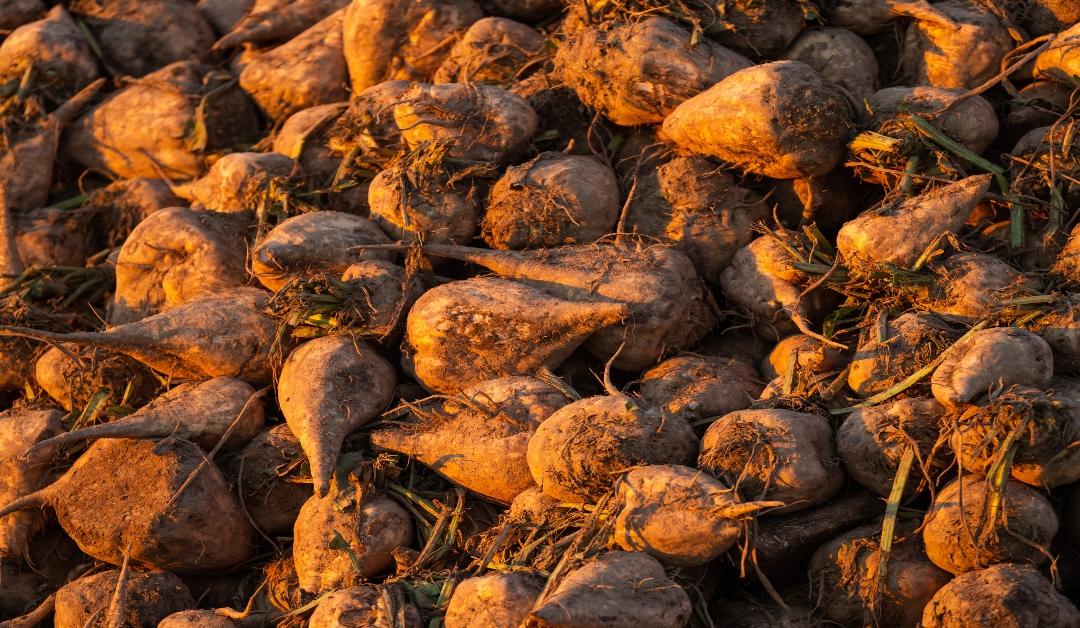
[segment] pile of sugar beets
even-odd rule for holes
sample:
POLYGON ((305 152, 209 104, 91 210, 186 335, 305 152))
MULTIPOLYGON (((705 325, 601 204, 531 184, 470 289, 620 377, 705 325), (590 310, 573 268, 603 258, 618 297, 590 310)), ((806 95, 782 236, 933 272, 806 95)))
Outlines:
POLYGON ((0 448, 0 626, 515 628, 842 626, 1080 627, 1080 440, 1080 2, 1059 0, 0 0, 0 448))

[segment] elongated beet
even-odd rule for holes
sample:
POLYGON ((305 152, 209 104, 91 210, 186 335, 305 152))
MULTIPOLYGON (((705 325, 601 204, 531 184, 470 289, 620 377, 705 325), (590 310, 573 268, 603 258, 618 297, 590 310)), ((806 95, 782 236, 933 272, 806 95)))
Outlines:
POLYGON ((622 304, 606 302, 577 302, 559 299, 539 290, 516 282, 495 278, 474 278, 465 281, 453 282, 430 290, 417 301, 409 313, 402 357, 403 366, 427 389, 443 393, 454 393, 469 385, 502 376, 535 374, 543 367, 556 368, 591 335, 626 318, 628 309, 622 304))
POLYGON ((534 485, 526 459, 529 438, 540 423, 570 400, 563 391, 535 377, 511 376, 491 380, 467 387, 453 397, 418 404, 412 414, 415 421, 373 432, 370 443, 377 448, 403 453, 427 465, 445 477, 486 497, 508 504, 520 493, 534 485))
POLYGON ((655 363, 667 351, 690 347, 702 338, 716 323, 705 287, 688 258, 682 253, 668 247, 631 244, 602 243, 523 252, 500 251, 443 245, 425 246, 425 251, 437 256, 465 261, 485 267, 504 277, 524 283, 565 300, 587 303, 625 304, 629 314, 625 323, 598 332, 587 343, 588 350, 600 359, 609 359, 619 351, 613 366, 627 370, 639 370, 655 363))
POLYGON ((231 295, 210 297, 185 303, 163 313, 98 332, 53 333, 18 327, 0 327, 0 336, 16 336, 105 348, 131 357, 167 375, 179 378, 202 379, 223 376, 235 377, 254 383, 268 382, 272 377, 271 354, 274 349, 277 324, 264 310, 267 293, 258 290, 241 288, 231 295))
POLYGON ((35 447, 58 447, 89 439, 106 438, 162 438, 170 436, 194 442, 209 451, 228 433, 224 446, 233 448, 243 446, 261 429, 264 421, 263 405, 250 385, 243 381, 232 377, 219 377, 199 383, 185 383, 168 391, 134 413, 111 422, 63 433, 41 442, 35 447))
POLYGON ((391 400, 396 380, 395 369, 370 346, 348 336, 328 336, 309 341, 292 352, 282 368, 278 384, 278 401, 290 429, 296 436, 308 457, 315 483, 315 493, 320 496, 326 496, 344 437, 377 416, 391 400))

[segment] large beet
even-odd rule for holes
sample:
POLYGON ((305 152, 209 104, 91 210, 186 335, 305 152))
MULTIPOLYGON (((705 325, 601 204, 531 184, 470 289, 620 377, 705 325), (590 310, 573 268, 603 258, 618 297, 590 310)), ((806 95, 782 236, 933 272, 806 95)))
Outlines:
POLYGON ((171 439, 156 442, 121 439, 104 439, 96 441, 56 483, 6 505, 0 512, 0 517, 28 508, 51 505, 63 527, 84 552, 98 559, 119 566, 126 555, 145 566, 183 573, 197 573, 231 568, 249 558, 254 550, 252 527, 215 464, 207 461, 203 452, 191 442, 171 439))

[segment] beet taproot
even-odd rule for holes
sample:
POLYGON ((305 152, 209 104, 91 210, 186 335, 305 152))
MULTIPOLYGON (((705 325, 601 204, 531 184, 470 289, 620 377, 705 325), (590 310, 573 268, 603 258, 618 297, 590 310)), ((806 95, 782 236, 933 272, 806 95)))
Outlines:
POLYGON ((252 529, 235 496, 229 490, 219 470, 194 443, 175 439, 152 441, 121 439, 96 440, 57 482, 6 504, 0 511, 0 518, 28 508, 52 507, 62 527, 84 552, 99 560, 119 566, 126 556, 144 566, 186 574, 229 569, 250 558, 254 550, 252 529))

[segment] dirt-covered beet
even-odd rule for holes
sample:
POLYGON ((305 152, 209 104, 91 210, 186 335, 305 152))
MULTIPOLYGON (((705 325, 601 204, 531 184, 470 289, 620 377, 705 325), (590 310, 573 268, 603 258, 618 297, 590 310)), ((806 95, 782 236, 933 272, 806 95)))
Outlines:
POLYGON ((527 71, 529 62, 538 59, 544 48, 544 39, 540 32, 525 24, 504 18, 486 17, 473 23, 455 44, 434 74, 432 79, 434 83, 477 82, 500 84, 511 82, 527 71))
POLYGON ((844 476, 836 454, 831 425, 821 416, 780 409, 752 409, 737 411, 721 417, 711 424, 702 439, 699 466, 731 486, 743 499, 779 501, 785 504, 784 512, 802 509, 827 500, 839 491, 843 484, 844 476))
POLYGON ((940 589, 924 608, 920 625, 926 628, 959 628, 972 625, 987 624, 1014 626, 1067 626, 1080 624, 1080 613, 1071 601, 1060 593, 1048 579, 1031 566, 1020 564, 999 564, 980 570, 968 572, 957 577, 940 589))
POLYGON ((391 400, 396 380, 394 368, 369 345, 347 335, 319 337, 302 344, 290 354, 281 368, 277 383, 278 403, 291 431, 295 434, 306 454, 311 468, 317 495, 326 496, 342 445, 346 436, 377 416, 391 400))
MULTIPOLYGON (((62 413, 56 410, 36 410, 11 408, 0 413, 0 501, 6 504, 40 489, 46 484, 54 450, 50 448, 37 449, 28 455, 28 451, 38 443, 64 431, 61 423, 62 413)), ((38 512, 28 511, 13 513, 0 520, 0 560, 20 562, 28 557, 31 538, 44 525, 44 517, 38 512)))
POLYGON ((347 99, 348 74, 343 54, 342 27, 344 13, 343 9, 319 22, 281 46, 259 54, 245 65, 239 76, 239 84, 265 114, 275 120, 282 120, 299 111, 315 106, 339 102, 347 99))
POLYGON ((1005 327, 982 330, 953 346, 932 376, 931 385, 934 397, 946 406, 954 407, 973 402, 995 389, 1004 390, 1016 384, 1042 388, 1049 384, 1053 373, 1053 355, 1049 346, 1041 337, 1022 329, 1005 327))
POLYGON ((480 7, 472 0, 352 0, 346 11, 343 25, 344 51, 354 94, 384 81, 399 79, 417 81, 430 80, 455 43, 472 24, 484 17, 480 7))
POLYGON ((109 316, 109 324, 116 325, 138 321, 199 297, 221 294, 248 283, 246 252, 236 244, 245 241, 251 219, 250 215, 232 215, 175 207, 156 212, 138 224, 121 247, 116 267, 117 286, 109 316))
POLYGON ((252 139, 256 133, 256 119, 253 107, 228 74, 193 62, 184 61, 172 64, 151 73, 118 91, 74 122, 65 137, 64 154, 86 168, 104 170, 122 178, 139 177, 158 178, 162 175, 181 180, 197 177, 206 172, 208 154, 252 139))
POLYGON ((384 586, 365 584, 358 586, 334 591, 321 600, 311 616, 308 624, 309 628, 337 628, 341 626, 398 626, 402 628, 419 628, 423 626, 419 609, 407 597, 404 591, 399 587, 391 585, 384 586))
POLYGON ((541 579, 532 574, 521 572, 504 572, 465 579, 457 585, 449 602, 444 620, 446 628, 499 628, 503 626, 520 625, 530 612, 543 587, 541 579))
POLYGON ((407 163, 399 167, 390 167, 377 174, 369 186, 367 198, 372 220, 390 236, 398 240, 421 240, 434 243, 469 244, 478 232, 480 194, 475 185, 465 182, 451 182, 448 177, 439 176, 433 177, 413 176, 407 163))
POLYGON ((750 67, 750 62, 739 54, 704 38, 695 45, 691 44, 691 31, 663 17, 649 17, 640 21, 627 24, 612 22, 574 34, 559 46, 555 60, 556 67, 565 82, 574 89, 583 102, 596 109, 613 122, 625 126, 659 123, 680 104, 736 71, 750 67))
POLYGON ((568 502, 579 503, 597 499, 610 491, 618 474, 638 465, 649 464, 689 464, 697 451, 698 440, 688 422, 680 416, 667 416, 656 410, 645 407, 626 395, 619 394, 586 398, 562 407, 542 422, 529 441, 527 459, 533 478, 545 493, 568 502))
POLYGON ((313 492, 300 471, 305 458, 301 444, 285 424, 279 424, 261 432, 252 438, 248 444, 234 456, 223 462, 222 470, 227 480, 235 484, 238 495, 256 528, 269 535, 282 535, 290 532, 301 508, 313 492))
POLYGON ((639 392, 646 405, 660 409, 672 415, 680 415, 692 423, 702 419, 724 415, 734 411, 747 408, 761 392, 763 383, 757 370, 752 366, 738 359, 695 355, 683 355, 667 359, 643 374, 639 392))
POLYGON ((538 122, 536 114, 524 99, 513 93, 498 87, 480 84, 451 83, 435 85, 413 83, 393 108, 393 115, 405 144, 411 149, 417 149, 423 142, 444 143, 447 147, 447 156, 467 161, 490 162, 506 161, 522 152, 536 131, 538 122))
POLYGON ((73 345, 65 345, 60 347, 51 347, 40 353, 32 365, 33 379, 55 403, 67 411, 83 410, 97 397, 104 393, 103 401, 118 404, 125 401, 133 406, 138 406, 147 402, 161 390, 161 383, 148 368, 128 356, 93 347, 81 347, 73 345))
POLYGON ((1058 518, 1049 500, 1038 490, 1011 480, 1006 481, 1001 490, 991 487, 986 479, 973 475, 966 475, 939 490, 929 511, 922 532, 927 554, 934 564, 954 574, 961 574, 1004 562, 1028 563, 1038 566, 1048 559, 1047 547, 1059 528, 1058 518))
POLYGON ((108 625, 108 621, 115 621, 113 625, 134 626, 154 626, 171 614, 194 607, 195 602, 188 587, 174 574, 164 571, 145 571, 132 569, 124 573, 114 569, 77 579, 56 592, 54 625, 58 628, 82 628, 88 625, 108 625), (117 608, 119 615, 112 615, 114 594, 120 577, 125 578, 123 588, 123 605, 117 608))
POLYGON ((643 553, 614 551, 603 554, 568 574, 546 599, 539 600, 522 625, 528 628, 555 628, 561 626, 590 626, 601 625, 617 628, 645 625, 661 628, 678 628, 685 625, 691 614, 690 600, 685 591, 668 578, 659 562, 643 553))
POLYGON ((835 296, 825 291, 817 290, 805 293, 804 284, 809 285, 811 279, 792 265, 794 261, 782 243, 791 232, 780 232, 780 237, 764 236, 755 239, 735 253, 730 266, 721 272, 719 284, 729 303, 742 310, 750 319, 756 333, 774 342, 800 330, 794 319, 801 319, 802 324, 818 321, 833 308, 836 302, 835 296))
POLYGON ((110 564, 121 565, 125 554, 138 564, 184 574, 228 569, 248 559, 254 550, 253 531, 235 496, 229 491, 225 480, 215 465, 206 461, 204 452, 190 442, 171 439, 156 442, 124 439, 98 439, 55 484, 5 506, 4 514, 45 505, 52 506, 61 525, 85 553, 110 564))
POLYGON ((84 39, 77 24, 63 6, 56 6, 42 19, 24 25, 11 32, 0 45, 0 82, 18 84, 28 69, 33 68, 33 86, 55 100, 64 101, 92 82, 100 74, 91 49, 84 39))
POLYGON ((1008 263, 992 255, 974 252, 967 252, 953 255, 931 267, 938 279, 927 289, 922 305, 932 312, 955 319, 974 322, 992 316, 1003 309, 1003 304, 1038 292, 1038 285, 1008 263))
POLYGON ((201 382, 180 384, 154 399, 134 412, 109 422, 70 431, 42 442, 39 446, 53 446, 70 445, 87 439, 108 438, 176 438, 191 441, 209 452, 220 444, 225 448, 234 449, 244 446, 262 429, 265 417, 263 405, 250 385, 236 378, 220 377, 201 382))
POLYGON ((800 61, 810 66, 824 78, 846 89, 858 103, 874 92, 878 78, 878 63, 870 46, 860 37, 851 31, 840 28, 823 28, 803 32, 784 53, 784 59, 800 61))
POLYGON ((852 130, 852 107, 839 88, 824 79, 807 64, 797 61, 777 61, 740 70, 678 106, 663 122, 662 134, 681 148, 717 157, 753 173, 783 179, 822 175, 833 169, 842 158, 847 134, 852 130), (719 116, 729 120, 723 126, 707 122, 719 116))
POLYGON ((943 24, 937 21, 917 20, 908 27, 903 50, 903 64, 911 79, 911 84, 950 88, 971 89, 999 73, 1001 58, 1013 48, 1014 43, 1006 27, 994 13, 976 4, 958 0, 945 0, 932 6, 950 18, 955 25, 943 24))
POLYGON ((336 485, 326 497, 312 496, 301 510, 294 526, 293 560, 301 588, 309 593, 320 594, 355 585, 390 568, 394 563, 392 551, 409 544, 412 537, 412 520, 405 509, 387 495, 362 490, 351 483, 344 486, 336 485), (343 545, 348 550, 338 549, 343 545))
POLYGON ((703 565, 715 559, 737 542, 743 527, 742 523, 763 509, 782 506, 782 502, 756 502, 740 503, 734 491, 704 471, 680 465, 650 465, 636 468, 625 475, 617 486, 616 502, 619 509, 615 521, 614 538, 617 545, 624 550, 645 552, 667 566, 690 567, 703 565))
POLYGON ((735 252, 753 239, 752 224, 768 217, 770 209, 758 194, 737 184, 732 176, 720 169, 715 162, 700 156, 689 156, 675 158, 643 174, 637 181, 620 229, 628 233, 637 233, 671 243, 691 259, 702 278, 714 285, 718 283, 720 274, 731 262, 735 252))
POLYGON ((894 318, 884 315, 865 330, 851 359, 847 382, 852 391, 861 396, 869 396, 885 391, 929 364, 959 337, 958 331, 936 315, 928 313, 908 312, 894 318))
POLYGON ((1033 69, 1037 78, 1044 78, 1060 82, 1069 85, 1075 76, 1080 75, 1080 55, 1077 51, 1077 43, 1080 39, 1080 24, 1075 24, 1056 35, 1053 39, 1051 46, 1037 57, 1033 69))
POLYGON ((238 152, 223 156, 212 165, 206 175, 192 182, 189 186, 178 186, 178 191, 183 187, 187 197, 191 201, 193 209, 201 209, 225 213, 235 213, 257 211, 261 205, 271 200, 275 186, 287 186, 289 177, 296 170, 296 162, 285 156, 272 153, 238 152))
POLYGON ((1005 450, 1009 451, 1011 476, 1015 479, 1038 488, 1052 488, 1073 483, 1080 478, 1080 459, 1071 444, 1080 438, 1080 382, 1071 378, 1055 377, 1046 391, 1020 386, 1015 386, 994 394, 980 405, 969 407, 955 417, 950 443, 960 466, 968 472, 983 473, 1000 464, 1005 450))
POLYGON ((68 4, 68 9, 87 24, 110 65, 132 76, 142 77, 174 62, 199 59, 205 55, 214 41, 213 30, 193 4, 185 0, 74 0, 68 4))
POLYGON ((342 273, 354 262, 364 259, 390 259, 390 255, 379 251, 359 253, 352 251, 353 247, 366 244, 380 244, 389 242, 389 238, 371 220, 355 215, 332 211, 302 213, 281 223, 260 240, 251 252, 251 273, 268 289, 279 290, 296 277, 323 272, 342 273))
POLYGON ((484 241, 492 248, 514 250, 543 248, 592 242, 614 231, 620 207, 618 184, 611 168, 592 157, 549 153, 543 153, 531 161, 510 168, 491 188, 481 228, 484 241))
POLYGON ((555 297, 593 306, 612 313, 615 306, 624 306, 626 310, 620 325, 610 325, 610 318, 602 318, 609 324, 593 327, 594 334, 586 344, 587 350, 599 359, 612 361, 617 369, 640 370, 656 363, 666 352, 689 348, 702 339, 717 323, 715 308, 710 295, 686 255, 668 246, 604 241, 590 245, 571 245, 539 251, 512 252, 433 245, 424 249, 436 256, 470 262, 527 285, 535 287, 555 297))
POLYGON ((371 433, 371 443, 375 448, 404 453, 460 485, 491 499, 504 503, 511 503, 517 495, 534 485, 526 458, 528 443, 537 426, 570 400, 564 391, 534 377, 511 376, 492 380, 464 388, 456 396, 414 404, 410 408, 411 420, 371 433))
POLYGON ((862 621, 867 608, 875 621, 883 625, 915 627, 922 616, 924 605, 952 578, 951 574, 937 567, 927 559, 917 529, 917 520, 899 521, 893 536, 892 545, 886 556, 880 545, 882 531, 880 525, 861 526, 834 539, 819 548, 810 560, 811 590, 822 598, 822 613, 827 619, 842 625, 855 625, 862 621), (886 564, 884 577, 879 573, 882 561, 886 564))
POLYGON ((283 348, 277 333, 276 321, 265 312, 266 292, 249 288, 238 288, 231 296, 202 298, 179 305, 166 312, 114 327, 102 332, 77 332, 61 334, 16 327, 0 327, 0 336, 28 337, 45 341, 56 341, 106 349, 132 358, 164 374, 179 378, 206 379, 221 376, 237 377, 246 381, 257 383, 269 381, 272 375, 271 354, 283 348))
POLYGON ((907 398, 890 403, 857 410, 848 416, 836 431, 836 446, 838 455, 852 479, 880 496, 887 497, 893 488, 900 462, 906 451, 915 446, 918 465, 913 466, 905 482, 903 495, 912 496, 927 486, 926 474, 932 480, 950 462, 939 441, 946 413, 945 408, 934 399, 907 398))
POLYGON ((537 289, 507 280, 481 277, 445 284, 428 291, 416 301, 407 318, 405 340, 402 347, 402 365, 427 390, 443 393, 455 393, 468 385, 503 376, 536 374, 541 368, 555 369, 595 332, 618 323, 628 316, 627 307, 617 303, 580 303, 559 299, 537 289))
POLYGON ((837 236, 837 248, 849 264, 869 265, 886 264, 902 267, 911 266, 932 242, 944 233, 954 233, 959 230, 971 211, 987 192, 990 184, 990 175, 976 175, 899 202, 895 202, 867 211, 844 225, 837 236))

